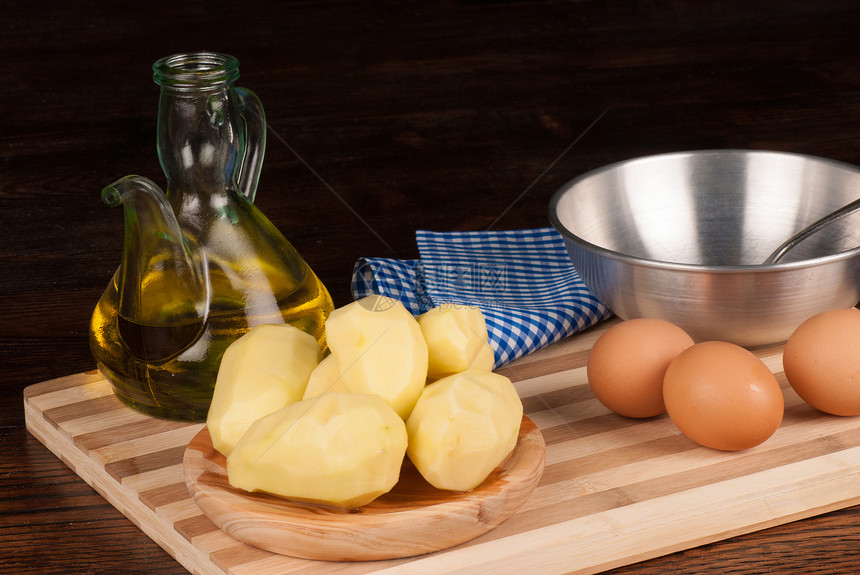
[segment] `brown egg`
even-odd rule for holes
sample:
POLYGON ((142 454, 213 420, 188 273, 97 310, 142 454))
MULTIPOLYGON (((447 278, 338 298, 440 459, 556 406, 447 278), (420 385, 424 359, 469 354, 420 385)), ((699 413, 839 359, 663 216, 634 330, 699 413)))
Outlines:
POLYGON ((587 375, 590 387, 597 398, 603 405, 618 414, 629 417, 640 418, 656 416, 665 412, 662 389, 664 374, 670 362, 682 351, 694 344, 690 336, 680 328, 663 320, 642 318, 624 321, 613 326, 597 339, 587 359, 587 375))
POLYGON ((804 401, 823 412, 843 416, 860 415, 860 310, 853 308, 825 311, 806 320, 791 335, 784 349, 783 364, 785 375, 792 387, 804 401))
POLYGON ((668 367, 664 380, 663 393, 668 415, 684 435, 704 446, 720 450, 735 451, 753 447, 767 440, 780 425, 784 411, 784 399, 777 379, 762 361, 749 351, 734 344, 717 341, 698 343, 678 355, 668 367))

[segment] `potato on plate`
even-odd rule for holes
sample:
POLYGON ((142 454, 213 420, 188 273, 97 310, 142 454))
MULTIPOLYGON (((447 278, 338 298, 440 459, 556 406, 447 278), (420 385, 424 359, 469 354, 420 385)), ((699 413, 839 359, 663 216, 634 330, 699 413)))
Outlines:
POLYGON ((479 307, 454 304, 442 304, 424 313, 417 318, 428 347, 428 379, 435 380, 475 367, 491 371, 495 361, 494 352, 488 341, 488 332, 483 314, 479 307))
POLYGON ((321 360, 321 350, 317 341, 312 335, 288 324, 266 324, 256 326, 232 343, 224 353, 219 370, 207 418, 207 423, 214 447, 226 457, 253 422, 266 415, 302 399, 310 374, 321 360))
POLYGON ((386 400, 403 419, 407 418, 426 384, 428 361, 427 345, 417 321, 399 301, 383 296, 371 295, 332 311, 325 325, 328 346, 338 365, 339 378, 350 393, 375 394, 386 400))
POLYGON ((522 421, 523 406, 515 388, 507 377, 484 370, 473 368, 427 385, 406 423, 409 440, 407 451, 409 458, 424 478, 435 488, 456 491, 468 491, 480 485, 488 476, 514 450, 522 421))
POLYGON ((353 509, 367 504, 392 489, 398 480, 407 445, 405 423, 385 401, 374 395, 331 392, 292 404, 255 422, 242 438, 227 458, 228 479, 232 486, 248 491, 262 491, 296 501, 319 504, 345 509, 353 509))

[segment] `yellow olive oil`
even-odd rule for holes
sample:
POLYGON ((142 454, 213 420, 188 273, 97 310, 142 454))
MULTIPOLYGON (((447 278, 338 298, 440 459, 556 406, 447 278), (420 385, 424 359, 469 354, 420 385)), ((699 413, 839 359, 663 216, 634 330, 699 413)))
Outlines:
MULTIPOLYGON (((237 299, 214 296, 205 320, 193 317, 187 321, 178 320, 162 325, 142 325, 118 315, 116 281, 111 282, 92 315, 90 344, 99 369, 105 378, 110 381, 118 398, 136 410, 158 417, 190 421, 205 421, 222 356, 227 346, 255 325, 266 323, 289 323, 314 335, 325 350, 324 323, 333 306, 327 290, 307 266, 304 278, 286 295, 277 299, 273 296, 257 298, 253 306, 243 306, 237 299)), ((164 294, 165 300, 169 300, 169 294, 164 294)))

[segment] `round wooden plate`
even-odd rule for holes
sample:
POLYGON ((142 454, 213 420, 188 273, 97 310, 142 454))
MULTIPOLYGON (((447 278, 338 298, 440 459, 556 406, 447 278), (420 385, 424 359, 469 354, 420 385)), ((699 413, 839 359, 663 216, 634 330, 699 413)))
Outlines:
POLYGON ((320 506, 298 503, 263 493, 251 493, 231 487, 226 474, 226 458, 213 448, 208 430, 205 426, 190 442, 184 454, 185 481, 194 499, 206 516, 235 540, 279 554, 310 559, 336 561, 356 561, 401 558, 445 549, 472 539, 491 530, 508 518, 523 504, 536 486, 543 472, 546 450, 542 434, 532 421, 524 416, 515 450, 477 489, 463 493, 437 490, 425 481, 406 457, 399 481, 393 490, 369 504, 351 512, 320 506))

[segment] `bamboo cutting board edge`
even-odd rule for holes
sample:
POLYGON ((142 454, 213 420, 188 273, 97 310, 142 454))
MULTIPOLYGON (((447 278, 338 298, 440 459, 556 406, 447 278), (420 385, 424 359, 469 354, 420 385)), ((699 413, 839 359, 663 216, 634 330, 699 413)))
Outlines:
MULTIPOLYGON (((333 565, 343 574, 386 573, 522 573, 525 568, 549 574, 594 573, 860 503, 860 418, 839 418, 816 415, 791 398, 794 421, 766 448, 743 455, 721 455, 695 448, 644 457, 657 466, 645 470, 637 460, 603 472, 567 467, 569 458, 590 459, 569 446, 583 440, 580 431, 600 420, 616 427, 606 432, 601 428, 584 440, 611 443, 610 457, 626 447, 646 450, 679 440, 666 434, 666 423, 649 422, 630 428, 599 413, 583 392, 584 359, 596 332, 609 328, 611 321, 582 338, 574 337, 503 369, 516 383, 534 415, 539 410, 547 436, 550 472, 537 491, 520 511, 493 532, 453 549, 409 559, 349 564, 330 564, 277 556, 241 544, 213 526, 209 527, 182 485, 181 452, 203 424, 173 424, 148 419, 121 405, 97 373, 78 374, 32 385, 24 391, 26 429, 191 572, 206 575, 293 572, 310 573, 325 572, 333 565), (599 482, 629 466, 627 473, 650 475, 658 479, 679 461, 701 474, 746 461, 752 471, 706 481, 701 485, 635 499, 640 477, 606 491, 633 496, 633 501, 609 505, 601 511, 579 513, 578 480, 599 482), (576 410, 586 411, 585 428, 579 428, 576 410), (631 436, 633 445, 613 442, 631 436), (555 519, 544 521, 542 515, 555 513, 555 519), (777 464, 767 466, 752 457, 777 464)), ((781 349, 759 352, 775 372, 781 349)), ((678 481, 674 467, 670 479, 678 481)))
MULTIPOLYGON (((175 533, 165 533, 163 522, 158 518, 156 513, 141 501, 137 492, 112 479, 97 462, 75 446, 73 438, 44 418, 42 413, 25 400, 25 421, 27 430, 42 443, 82 479, 161 547, 192 573, 223 575, 222 570, 213 570, 209 558, 185 539, 175 537, 175 533)), ((34 390, 35 386, 29 386, 25 392, 25 397, 34 390)), ((203 424, 196 424, 188 427, 199 429, 203 424)))

